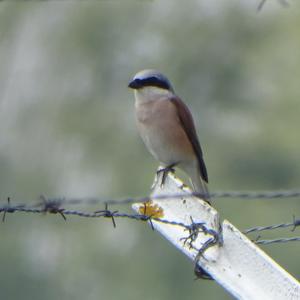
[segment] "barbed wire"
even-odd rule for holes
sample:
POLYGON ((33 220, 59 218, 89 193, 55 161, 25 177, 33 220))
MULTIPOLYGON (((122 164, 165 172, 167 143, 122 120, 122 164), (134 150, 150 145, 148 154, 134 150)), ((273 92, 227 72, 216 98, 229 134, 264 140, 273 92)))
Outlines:
MULTIPOLYGON (((257 8, 257 10, 258 12, 262 10, 263 7, 267 1, 268 0, 261 0, 257 8)), ((278 4, 280 4, 284 7, 288 7, 289 5, 288 1, 284 0, 278 0, 276 1, 280 3, 278 4)))
MULTIPOLYGON (((214 200, 231 198, 234 199, 259 200, 275 199, 288 198, 300 198, 300 189, 295 189, 293 190, 265 191, 256 191, 252 192, 246 191, 219 191, 207 193, 184 192, 171 194, 164 194, 153 196, 132 197, 116 199, 112 199, 96 197, 84 197, 72 198, 60 197, 46 198, 53 202, 57 202, 61 204, 68 205, 96 205, 101 204, 114 205, 118 205, 140 203, 146 202, 150 200, 177 199, 190 196, 195 197, 205 198, 209 198, 214 200)), ((31 204, 30 207, 35 207, 40 205, 41 200, 46 197, 42 195, 37 203, 31 204)), ((16 206, 30 206, 25 202, 23 204, 19 204, 16 206)))
POLYGON ((259 244, 262 245, 268 245, 278 243, 284 243, 298 241, 298 242, 300 241, 300 237, 292 237, 290 238, 282 238, 270 240, 255 240, 254 242, 259 245, 259 244))
MULTIPOLYGON (((60 214, 64 220, 67 220, 66 216, 74 216, 86 218, 110 218, 115 228, 116 226, 116 218, 125 218, 140 221, 148 221, 154 230, 154 227, 152 221, 155 221, 167 224, 179 226, 183 227, 190 232, 190 236, 196 236, 200 230, 203 232, 204 223, 194 223, 191 219, 191 224, 185 224, 180 222, 176 222, 148 215, 145 212, 137 214, 122 213, 117 210, 112 210, 108 209, 108 204, 122 204, 120 205, 150 201, 150 197, 134 198, 126 198, 121 201, 117 200, 109 200, 105 202, 98 198, 74 198, 70 199, 62 198, 46 198, 45 196, 41 196, 39 202, 31 204, 22 204, 12 205, 10 198, 7 199, 7 204, 0 206, 0 213, 3 213, 2 221, 5 222, 6 214, 18 212, 40 214, 44 214, 48 213, 53 214, 60 214), (62 208, 62 204, 75 205, 82 203, 87 204, 105 204, 105 208, 102 210, 92 211, 93 212, 87 211, 62 208)), ((283 191, 272 192, 222 192, 210 193, 216 197, 232 197, 253 199, 254 198, 270 199, 277 198, 291 198, 300 196, 300 191, 283 191)), ((283 228, 293 227, 291 231, 294 231, 300 224, 300 219, 296 219, 293 215, 293 221, 291 222, 276 224, 265 226, 259 226, 250 228, 243 231, 244 234, 252 233, 283 228)), ((300 241, 300 237, 281 238, 270 240, 260 240, 259 236, 254 242, 257 244, 266 245, 277 243, 284 243, 296 241, 300 241)), ((151 199, 163 199, 180 197, 195 196, 195 193, 180 193, 182 194, 166 195, 151 197, 151 199)))
POLYGON ((300 198, 300 189, 294 189, 296 190, 276 191, 263 191, 259 192, 237 191, 221 191, 206 193, 199 193, 191 192, 168 194, 163 194, 150 197, 149 196, 143 197, 137 197, 118 199, 120 200, 112 199, 88 198, 70 198, 68 199, 62 198, 63 203, 76 204, 86 203, 89 204, 100 204, 106 203, 110 205, 123 204, 128 204, 139 203, 147 201, 151 198, 151 200, 155 200, 172 199, 181 198, 190 196, 195 197, 215 199, 224 199, 228 198, 237 199, 246 199, 251 200, 266 199, 295 198, 300 198))
MULTIPOLYGON (((107 207, 103 210, 92 212, 87 212, 75 210, 69 210, 62 208, 58 208, 55 203, 48 203, 42 208, 33 208, 22 206, 10 206, 0 207, 0 213, 4 212, 2 220, 5 221, 6 213, 22 212, 29 213, 35 213, 44 214, 48 212, 52 214, 59 214, 66 220, 67 215, 77 216, 87 218, 110 218, 112 221, 114 227, 116 227, 116 223, 115 218, 128 218, 133 220, 142 221, 149 221, 152 229, 154 229, 152 221, 156 221, 167 224, 180 226, 190 231, 190 236, 195 236, 198 234, 199 230, 204 231, 203 228, 204 223, 192 223, 189 225, 179 222, 170 221, 165 219, 157 218, 146 215, 140 214, 132 214, 120 213, 117 211, 110 211, 107 207)), ((283 228, 293 226, 294 228, 300 225, 300 220, 295 220, 295 223, 286 223, 278 224, 262 227, 254 227, 244 231, 244 233, 248 233, 258 231, 267 230, 271 230, 279 228, 283 228)), ((257 239, 253 241, 257 244, 266 245, 277 243, 285 243, 295 241, 300 241, 300 237, 293 237, 291 238, 282 238, 270 240, 261 240, 257 239)))
MULTIPOLYGON (((72 210, 61 207, 61 202, 56 200, 49 199, 42 197, 43 202, 29 206, 24 204, 14 205, 11 204, 10 198, 8 198, 8 202, 5 206, 0 206, 0 213, 4 212, 3 213, 2 221, 4 222, 7 213, 12 213, 19 212, 40 214, 44 214, 48 213, 53 214, 59 214, 63 217, 64 221, 68 215, 81 217, 88 218, 110 218, 112 221, 115 228, 116 226, 115 218, 125 218, 132 219, 140 221, 150 221, 154 220, 163 223, 185 227, 186 229, 190 229, 191 225, 188 225, 181 222, 177 222, 151 216, 152 215, 140 214, 135 214, 121 213, 117 210, 112 211, 108 209, 108 204, 105 204, 105 209, 90 212, 78 210, 72 210)), ((202 222, 197 224, 203 224, 202 222)))
POLYGON ((300 225, 300 219, 296 219, 294 215, 293 218, 293 222, 283 223, 270 225, 268 226, 261 226, 253 227, 243 231, 243 233, 248 234, 254 232, 264 231, 269 230, 273 230, 283 228, 293 227, 294 228, 290 231, 294 231, 298 225, 299 227, 300 225))

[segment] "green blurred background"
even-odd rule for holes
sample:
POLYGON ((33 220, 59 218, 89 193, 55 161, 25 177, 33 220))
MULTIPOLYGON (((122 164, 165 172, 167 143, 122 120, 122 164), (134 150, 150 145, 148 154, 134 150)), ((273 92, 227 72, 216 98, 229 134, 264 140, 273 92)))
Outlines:
MULTIPOLYGON (((256 11, 259 0, 142 1, 98 1, 0 2, 0 200, 3 205, 9 195, 13 202, 37 201, 39 195, 72 197, 97 196, 106 199, 148 195, 157 164, 144 147, 135 128, 133 94, 127 87, 128 80, 138 71, 145 68, 158 68, 169 77, 178 93, 192 109, 208 167, 211 191, 222 190, 268 190, 296 188, 300 186, 299 128, 300 124, 300 4, 295 1, 286 9, 274 0, 268 0, 260 13, 256 11)), ((214 282, 194 280, 192 263, 144 223, 117 219, 117 228, 113 229, 110 220, 68 217, 67 223, 58 215, 7 214, 6 223, 0 224, 0 283, 1 299, 171 299, 232 299, 229 295, 214 282)), ((261 225, 291 221, 293 215, 300 216, 299 199, 255 200, 220 199, 213 202, 223 217, 241 229, 261 225)), ((265 251, 296 277, 300 275, 299 243, 264 246, 265 251)), ((276 231, 262 237, 267 238, 283 236, 285 232, 276 231)), ((130 207, 123 206, 117 209, 130 212, 130 207)))

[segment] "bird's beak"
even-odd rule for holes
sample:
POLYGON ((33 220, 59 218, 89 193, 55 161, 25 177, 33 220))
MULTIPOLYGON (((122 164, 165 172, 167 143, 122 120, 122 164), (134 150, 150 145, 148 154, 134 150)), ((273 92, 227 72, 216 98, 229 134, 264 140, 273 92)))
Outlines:
POLYGON ((128 87, 134 89, 138 89, 142 87, 141 80, 139 79, 136 79, 132 80, 130 83, 129 81, 128 87))

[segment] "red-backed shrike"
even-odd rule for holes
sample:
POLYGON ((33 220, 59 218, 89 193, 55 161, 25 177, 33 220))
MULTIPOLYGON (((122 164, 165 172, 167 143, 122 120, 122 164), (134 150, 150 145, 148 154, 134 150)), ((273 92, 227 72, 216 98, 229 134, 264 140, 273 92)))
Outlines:
POLYGON ((140 134, 145 144, 150 152, 160 163, 166 170, 176 166, 183 170, 190 178, 194 191, 197 193, 205 194, 208 199, 206 183, 208 183, 208 177, 207 172, 192 116, 191 112, 181 99, 176 95, 168 79, 162 74, 155 70, 143 70, 136 74, 128 86, 134 90, 137 125, 140 134))

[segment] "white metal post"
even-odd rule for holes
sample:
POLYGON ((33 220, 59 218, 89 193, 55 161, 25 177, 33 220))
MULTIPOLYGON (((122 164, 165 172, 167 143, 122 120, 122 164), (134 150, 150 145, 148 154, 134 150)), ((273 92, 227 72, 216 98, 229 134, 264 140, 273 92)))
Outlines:
POLYGON ((239 299, 279 300, 292 299, 300 299, 300 283, 256 245, 252 242, 227 220, 220 223, 218 212, 204 201, 196 197, 190 195, 190 190, 179 180, 172 175, 168 175, 163 186, 161 186, 161 174, 154 184, 150 202, 146 204, 134 204, 133 208, 140 213, 153 216, 151 223, 153 227, 193 261, 198 260, 197 264, 219 284, 235 297, 239 299), (199 231, 196 236, 190 236, 192 232, 183 226, 165 223, 153 219, 158 218, 179 224, 189 226, 203 222, 206 229, 220 234, 218 243, 208 248, 199 256, 199 251, 213 238, 211 234, 199 231), (163 195, 177 195, 186 193, 186 196, 165 198, 158 199, 163 195))

